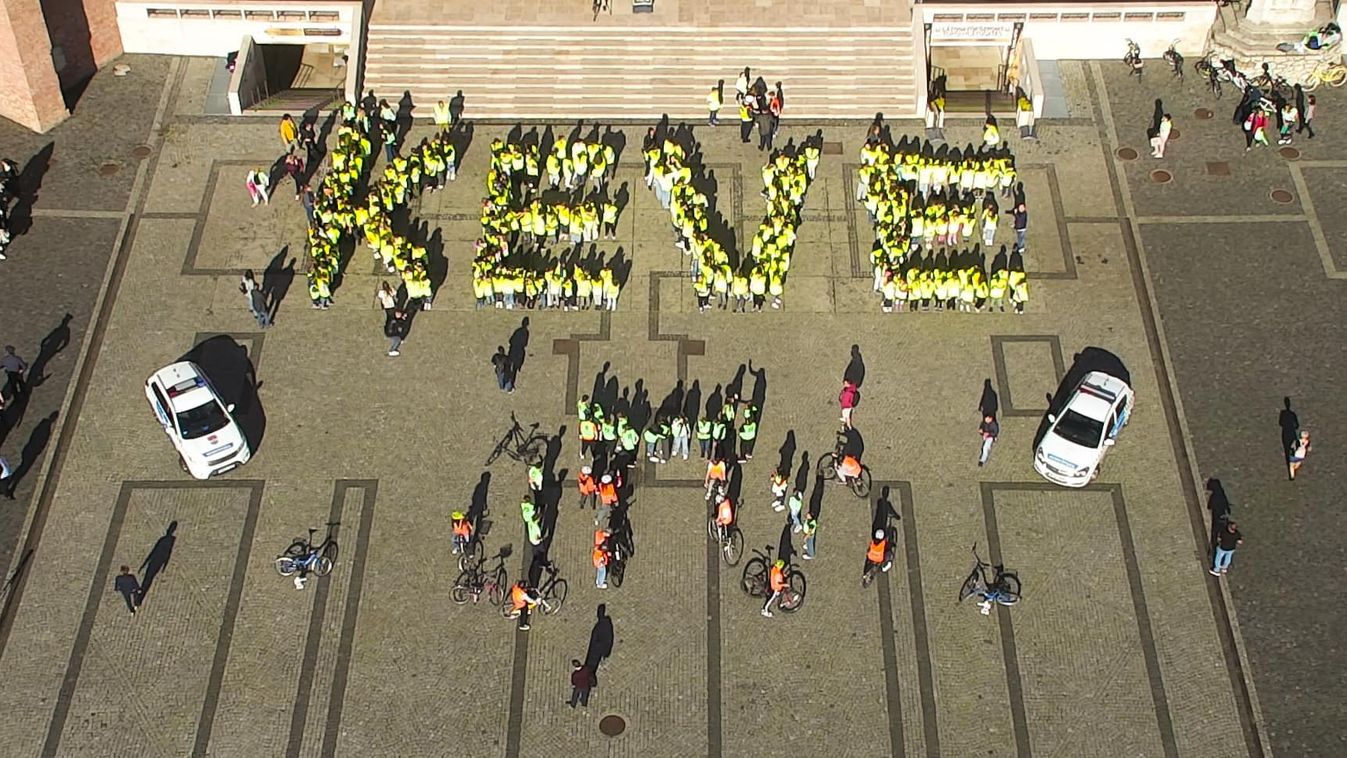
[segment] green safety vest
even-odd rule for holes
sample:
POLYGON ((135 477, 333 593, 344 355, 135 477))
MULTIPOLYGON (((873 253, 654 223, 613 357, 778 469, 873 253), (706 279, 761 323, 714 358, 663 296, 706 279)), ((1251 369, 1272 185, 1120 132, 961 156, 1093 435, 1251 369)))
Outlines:
POLYGON ((712 423, 712 438, 716 440, 721 440, 725 439, 727 430, 726 423, 720 419, 712 423))
POLYGON ((611 442, 617 438, 617 432, 613 423, 610 420, 606 419, 602 421, 601 430, 601 436, 603 440, 611 442))
POLYGON ((757 431, 757 423, 754 421, 746 421, 739 430, 739 438, 746 441, 752 440, 756 437, 757 431))
POLYGON ((712 430, 712 424, 710 420, 704 418, 697 421, 696 435, 699 440, 707 440, 711 438, 712 430))
POLYGON ((624 448, 628 450, 635 449, 639 441, 639 437, 637 433, 634 429, 627 427, 621 433, 621 443, 624 448))

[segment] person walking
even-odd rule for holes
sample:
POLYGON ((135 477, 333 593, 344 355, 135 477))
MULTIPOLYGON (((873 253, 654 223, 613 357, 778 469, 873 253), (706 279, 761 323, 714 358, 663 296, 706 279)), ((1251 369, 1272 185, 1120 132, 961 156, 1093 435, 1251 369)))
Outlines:
POLYGON ((724 83, 722 79, 717 85, 712 87, 706 99, 707 106, 709 113, 709 125, 714 127, 718 125, 718 113, 722 106, 723 102, 723 96, 722 94, 724 83))
POLYGON ((813 560, 816 550, 816 544, 817 520, 813 513, 810 513, 805 516, 803 524, 803 532, 805 540, 803 556, 805 560, 813 560))
POLYGON ((596 534, 595 545, 592 552, 592 560, 596 573, 595 585, 597 589, 607 589, 607 577, 611 556, 607 547, 609 532, 605 528, 596 534))
POLYGON ((1023 202, 1018 202, 1007 214, 1013 216, 1014 220, 1013 226, 1016 238, 1014 247, 1015 251, 1020 252, 1024 250, 1027 238, 1028 216, 1026 207, 1023 202))
POLYGON ((1227 573, 1236 548, 1243 543, 1242 535, 1234 521, 1227 520, 1225 527, 1217 536, 1216 545, 1212 568, 1209 569, 1209 573, 1218 577, 1227 573))
POLYGON ((1266 135, 1266 129, 1268 122, 1267 114, 1261 108, 1255 107, 1244 121, 1244 130, 1246 134, 1246 153, 1250 151, 1254 143, 1266 146, 1268 142, 1266 135))
POLYGON ((389 349, 387 355, 391 357, 400 356, 400 346, 407 335, 409 326, 405 313, 400 309, 395 309, 391 317, 387 320, 384 331, 386 336, 390 339, 389 349))
POLYGON ((120 574, 115 578, 114 585, 115 590, 122 596, 131 615, 135 616, 140 600, 141 587, 137 578, 131 571, 129 565, 121 565, 120 574))
POLYGON ((316 199, 311 186, 306 182, 301 188, 299 198, 308 223, 311 227, 314 225, 316 213, 316 199))
POLYGON ((1288 453, 1288 461, 1289 479, 1294 480, 1298 471, 1311 449, 1309 430, 1300 430, 1288 453))
POLYGON ((574 709, 578 703, 582 707, 587 707, 591 689, 595 683, 594 672, 577 659, 572 659, 571 663, 572 667, 571 677, 572 693, 568 705, 574 709))
POLYGON ((245 181, 245 185, 250 195, 254 207, 260 202, 269 205, 269 186, 270 180, 269 173, 263 169, 256 169, 248 173, 245 181))
POLYGON ((1312 127, 1311 122, 1315 115, 1317 101, 1315 95, 1308 93, 1305 97, 1305 103, 1304 107, 1299 109, 1300 117, 1300 124, 1296 132, 1308 131, 1309 138, 1313 139, 1315 135, 1312 127))
POLYGON ((788 499, 789 517, 792 524, 792 533, 800 533, 803 529, 802 517, 803 499, 803 493, 797 489, 793 489, 788 499))
POLYGON ((752 460, 758 429, 757 408, 750 405, 745 410, 743 423, 739 429, 738 434, 740 442, 739 455, 739 462, 743 463, 752 460))
POLYGON ((1164 157, 1164 151, 1171 133, 1173 124, 1170 114, 1164 113, 1157 128, 1155 136, 1151 138, 1152 157, 1159 159, 1164 157))
POLYGON ((1291 143, 1292 139, 1292 129, 1299 121, 1299 112, 1293 102, 1287 101, 1281 107, 1278 145, 1283 145, 1291 143))
POLYGON ((388 281, 383 281, 376 292, 375 299, 376 305, 381 308, 384 312, 386 320, 390 318, 397 305, 396 293, 388 281))
POLYGON ((14 468, 5 456, 0 456, 0 494, 9 499, 13 500, 16 483, 12 478, 14 473, 14 468))
POLYGON ((577 484, 580 500, 580 507, 593 509, 597 506, 598 484, 589 465, 582 467, 577 477, 577 484))
POLYGON ((736 80, 735 86, 736 90, 736 101, 741 103, 744 99, 748 92, 751 76, 749 67, 745 67, 736 80))
POLYGON ((514 386, 511 361, 503 346, 498 346, 498 352, 492 357, 491 362, 494 368, 498 384, 498 388, 509 393, 514 393, 514 386))
POLYGON ((740 142, 745 144, 749 143, 753 126, 752 99, 741 95, 738 99, 740 122, 740 142))
POLYGON ((298 126, 290 114, 287 113, 282 116, 278 126, 279 135, 284 149, 287 153, 293 150, 296 145, 299 132, 298 126))
POLYGON ((981 450, 978 461, 978 467, 984 466, 989 458, 992 446, 999 435, 999 425, 994 416, 990 414, 985 414, 978 429, 980 435, 982 439, 981 450))
POLYGON ((843 387, 839 395, 839 403, 841 410, 841 421, 845 429, 852 429, 852 417, 855 407, 859 404, 860 398, 859 387, 849 379, 845 379, 843 387))
POLYGON ((239 286, 240 292, 244 294, 246 303, 259 328, 266 328, 270 326, 270 316, 265 296, 255 278, 254 272, 250 269, 245 271, 239 286))
POLYGON ((6 374, 6 388, 11 396, 24 395, 28 393, 30 389, 25 377, 28 366, 27 362, 16 354, 16 348, 10 344, 4 347, 4 355, 0 359, 0 367, 6 374))
POLYGON ((304 176, 305 168, 303 159, 297 154, 288 154, 284 160, 284 167, 286 174, 291 177, 295 185, 295 196, 296 200, 301 200, 304 187, 304 176))

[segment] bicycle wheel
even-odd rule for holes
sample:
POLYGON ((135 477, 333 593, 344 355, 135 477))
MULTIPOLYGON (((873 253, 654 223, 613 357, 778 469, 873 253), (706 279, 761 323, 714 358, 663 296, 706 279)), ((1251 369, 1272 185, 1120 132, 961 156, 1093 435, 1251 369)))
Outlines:
POLYGON ((958 603, 977 593, 983 584, 979 567, 975 567, 962 584, 958 596, 958 603))
POLYGON ((472 592, 468 587, 458 584, 451 589, 451 600, 458 605, 465 605, 472 597, 472 592))
POLYGON ((707 524, 708 537, 713 541, 717 541, 718 537, 716 528, 715 517, 708 517, 707 524))
POLYGON ((870 471, 867 466, 862 466, 860 474, 855 478, 849 481, 848 484, 853 493, 859 498, 866 498, 871 491, 872 479, 870 471))
POLYGON ((329 575, 333 567, 333 562, 325 556, 320 556, 315 563, 314 573, 318 576, 323 577, 329 575))
POLYGON ((523 442, 519 446, 511 455, 521 462, 527 463, 540 462, 543 458, 543 452, 546 446, 546 437, 536 436, 523 442))
POLYGON ((483 559, 484 553, 484 547, 480 540, 474 538, 470 540, 464 548, 459 554, 458 563, 460 570, 466 570, 469 565, 479 565, 483 559))
POLYGON ((608 577, 608 581, 611 582, 614 588, 620 588, 624 579, 625 567, 625 561, 616 561, 609 567, 608 577))
POLYGON ((301 538, 296 538, 284 552, 283 555, 298 558, 305 556, 308 552, 309 548, 307 541, 301 538))
POLYGON ((276 559, 275 566, 278 573, 282 576, 291 576, 297 569, 295 561, 292 557, 287 556, 283 556, 276 559))
POLYGON ((797 571, 792 570, 789 575, 788 580, 790 591, 783 594, 778 605, 783 612, 792 613, 802 607, 806 595, 807 583, 803 574, 797 571))
POLYGON ((335 563, 339 550, 338 544, 334 541, 329 541, 323 546, 321 555, 332 563, 335 563))
POLYGON ((1212 65, 1207 60, 1203 59, 1198 61, 1194 64, 1195 73, 1205 78, 1210 78, 1213 71, 1212 65))
POLYGON ((552 584, 544 598, 548 602, 544 608, 544 613, 548 615, 553 615, 560 611, 568 592, 568 586, 566 580, 558 578, 552 584))
POLYGON ((1318 87, 1323 80, 1319 71, 1314 71, 1302 85, 1302 89, 1307 92, 1311 92, 1318 88, 1318 87))
POLYGON ((727 540, 722 544, 722 554, 728 566, 732 567, 738 564, 742 557, 743 552, 744 538, 741 530, 736 526, 730 526, 727 536, 727 540))
POLYGON ((741 576, 741 589, 751 597, 761 597, 765 586, 767 568, 765 560, 759 557, 755 557, 746 564, 741 576))
POLYGON ((868 588, 873 582, 878 569, 872 564, 867 563, 866 567, 862 574, 861 583, 862 588, 868 588))
POLYGON ((829 453, 821 458, 816 469, 816 475, 820 477, 825 477, 834 478, 837 476, 836 471, 836 453, 829 453))
POLYGON ((493 579, 486 582, 486 590, 488 601, 493 605, 499 606, 504 604, 505 596, 505 585, 493 579))
POLYGON ((1347 68, 1340 66, 1335 66, 1330 68, 1325 77, 1325 81, 1331 86, 1335 88, 1340 87, 1347 83, 1347 68))
POLYGON ((1020 599, 1021 584, 1017 576, 1013 574, 1003 574, 997 579, 996 601, 1002 605, 1008 606, 1012 606, 1018 603, 1020 599))

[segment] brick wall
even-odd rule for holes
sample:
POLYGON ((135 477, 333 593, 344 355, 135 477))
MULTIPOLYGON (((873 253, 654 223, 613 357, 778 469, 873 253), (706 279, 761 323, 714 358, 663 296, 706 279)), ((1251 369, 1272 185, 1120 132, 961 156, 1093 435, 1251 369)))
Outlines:
POLYGON ((0 4, 0 115, 36 131, 46 131, 68 116, 53 62, 52 51, 40 0, 3 0, 0 4))

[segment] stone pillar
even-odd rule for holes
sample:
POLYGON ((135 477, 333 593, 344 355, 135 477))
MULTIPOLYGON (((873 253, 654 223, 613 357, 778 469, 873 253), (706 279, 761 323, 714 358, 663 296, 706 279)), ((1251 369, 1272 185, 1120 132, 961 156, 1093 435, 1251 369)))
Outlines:
POLYGON ((1308 28, 1315 24, 1317 0, 1253 0, 1242 20, 1245 23, 1273 26, 1291 26, 1308 28))
POLYGON ((50 40, 39 0, 0 0, 0 115, 37 132, 44 132, 69 116, 54 65, 50 40))

